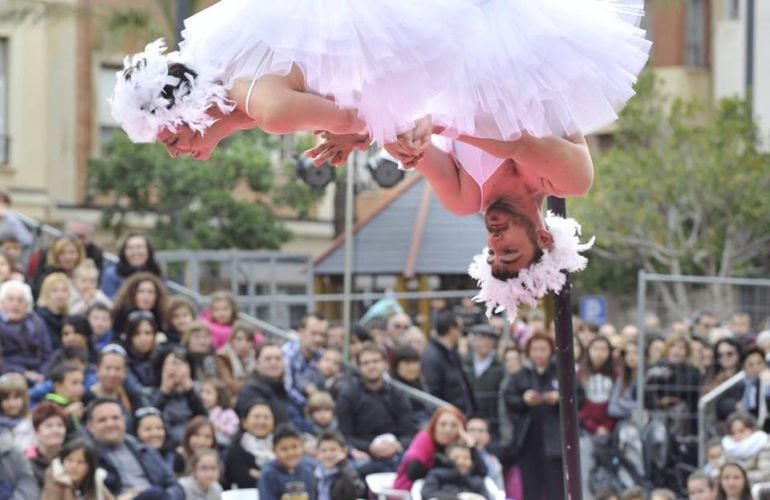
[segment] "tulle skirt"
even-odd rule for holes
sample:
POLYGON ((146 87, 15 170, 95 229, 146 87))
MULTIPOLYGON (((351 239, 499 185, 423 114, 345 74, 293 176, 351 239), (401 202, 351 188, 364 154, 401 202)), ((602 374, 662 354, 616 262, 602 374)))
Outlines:
POLYGON ((226 87, 237 79, 252 79, 268 74, 286 75, 295 63, 305 77, 307 90, 332 99, 341 107, 357 109, 374 139, 381 143, 393 141, 397 134, 410 129, 416 119, 427 114, 451 133, 498 139, 514 139, 524 131, 539 137, 591 131, 615 120, 617 112, 633 94, 633 83, 647 59, 649 44, 638 24, 643 14, 643 0, 222 0, 186 20, 181 51, 186 59, 220 67, 226 87))

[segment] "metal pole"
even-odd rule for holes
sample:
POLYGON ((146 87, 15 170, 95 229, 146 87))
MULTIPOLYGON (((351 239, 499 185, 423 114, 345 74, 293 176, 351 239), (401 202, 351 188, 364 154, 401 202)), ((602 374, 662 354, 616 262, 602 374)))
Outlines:
POLYGON ((357 153, 354 153, 349 156, 346 169, 345 218, 345 242, 343 284, 343 322, 345 337, 343 345, 344 353, 344 359, 349 361, 349 349, 351 322, 352 267, 353 251, 353 222, 354 200, 354 190, 356 159, 357 153))
MULTIPOLYGON (((561 292, 555 296, 555 327, 557 351, 558 373, 560 393, 560 415, 562 438, 562 452, 563 462, 565 498, 569 500, 580 500, 582 496, 580 455, 579 442, 579 431, 577 413, 575 360, 574 358, 571 302, 569 276, 561 292)), ((564 198, 548 197, 548 203, 549 209, 559 216, 566 217, 566 204, 564 198)))
POLYGON ((745 81, 745 86, 746 98, 749 109, 751 115, 753 108, 753 98, 754 70, 755 34, 755 0, 747 0, 746 25, 746 58, 745 81))
POLYGON ((637 322, 638 333, 637 337, 638 353, 637 383, 636 394, 637 406, 635 412, 635 418, 636 422, 640 427, 644 425, 644 392, 645 370, 645 343, 644 320, 646 312, 646 274, 643 270, 639 270, 638 277, 638 290, 637 305, 638 309, 637 322))
POLYGON ((184 20, 191 16, 191 11, 190 0, 176 0, 176 36, 177 48, 182 39, 181 33, 184 29, 184 20))

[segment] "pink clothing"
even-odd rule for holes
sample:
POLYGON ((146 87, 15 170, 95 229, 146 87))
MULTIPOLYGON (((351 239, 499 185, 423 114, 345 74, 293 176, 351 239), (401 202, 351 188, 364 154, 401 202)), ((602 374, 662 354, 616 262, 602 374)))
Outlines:
POLYGON ((200 316, 200 320, 208 326, 211 331, 213 343, 216 350, 217 350, 227 343, 231 334, 232 329, 232 325, 228 324, 221 324, 214 321, 209 310, 204 308, 200 316))
POLYGON ((229 440, 238 430, 240 423, 238 416, 232 408, 223 408, 219 406, 215 406, 209 410, 209 418, 213 424, 218 434, 220 434, 229 440))
POLYGON ((409 447, 405 453, 399 465, 393 487, 398 490, 411 491, 413 480, 407 476, 407 469, 409 464, 416 460, 422 463, 425 467, 429 469, 433 467, 436 448, 432 438, 426 430, 421 430, 413 439, 409 447))

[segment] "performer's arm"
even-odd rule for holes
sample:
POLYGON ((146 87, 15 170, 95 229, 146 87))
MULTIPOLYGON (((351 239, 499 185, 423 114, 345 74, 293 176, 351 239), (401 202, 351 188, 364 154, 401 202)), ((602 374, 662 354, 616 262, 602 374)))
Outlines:
POLYGON ((511 158, 518 166, 531 172, 535 172, 546 180, 553 189, 554 193, 563 196, 579 196, 585 194, 590 188, 593 181, 593 163, 584 137, 581 133, 565 138, 557 137, 535 138, 526 134, 518 141, 503 141, 462 136, 459 140, 479 148, 495 156, 502 158, 511 158))

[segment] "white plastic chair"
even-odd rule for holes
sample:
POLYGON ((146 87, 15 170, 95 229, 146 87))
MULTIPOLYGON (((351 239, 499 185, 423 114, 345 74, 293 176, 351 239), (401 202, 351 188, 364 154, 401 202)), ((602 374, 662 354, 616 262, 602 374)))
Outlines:
POLYGON ((424 485, 424 479, 416 479, 413 483, 411 490, 411 496, 412 500, 422 500, 421 492, 424 485))
POLYGON ((257 488, 245 488, 243 489, 227 490, 222 493, 221 500, 259 500, 259 492, 257 488))
MULTIPOLYGON (((499 489, 493 480, 489 477, 485 477, 484 483, 487 490, 494 500, 505 500, 505 492, 499 489)), ((421 492, 424 485, 424 480, 420 479, 414 482, 411 491, 411 500, 422 500, 421 492)))
POLYGON ((393 484, 396 478, 396 473, 390 472, 383 473, 373 473, 366 476, 365 479, 367 486, 371 493, 375 495, 378 499, 385 500, 395 498, 406 500, 411 500, 409 492, 394 489, 393 484))

